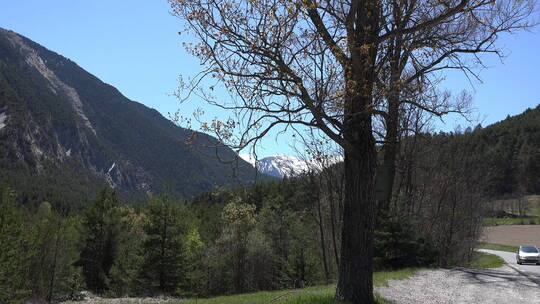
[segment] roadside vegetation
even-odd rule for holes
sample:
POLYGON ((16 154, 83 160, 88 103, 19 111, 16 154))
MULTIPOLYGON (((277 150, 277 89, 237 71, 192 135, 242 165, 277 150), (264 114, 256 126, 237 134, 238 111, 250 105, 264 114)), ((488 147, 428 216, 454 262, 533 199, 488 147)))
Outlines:
POLYGON ((476 268, 495 268, 502 267, 505 263, 503 259, 496 255, 480 252, 474 252, 473 257, 470 264, 469 263, 469 267, 476 268))
POLYGON ((505 245, 501 244, 490 243, 480 242, 477 247, 479 249, 484 249, 495 250, 511 252, 517 252, 518 248, 518 246, 505 245))

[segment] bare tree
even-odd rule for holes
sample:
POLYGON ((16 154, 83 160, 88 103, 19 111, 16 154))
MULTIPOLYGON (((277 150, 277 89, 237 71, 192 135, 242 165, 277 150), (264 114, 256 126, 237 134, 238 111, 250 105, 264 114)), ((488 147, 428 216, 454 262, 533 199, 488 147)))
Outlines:
POLYGON ((462 135, 446 134, 429 135, 412 142, 408 142, 417 138, 410 138, 405 141, 407 145, 417 144, 418 153, 409 157, 418 163, 407 175, 399 176, 398 180, 403 178, 408 179, 407 186, 413 188, 398 194, 402 199, 415 203, 404 205, 415 220, 419 236, 428 239, 436 248, 438 252, 438 264, 443 266, 454 265, 459 265, 470 260, 475 245, 481 231, 485 203, 490 199, 486 195, 486 190, 492 173, 488 163, 482 160, 482 156, 474 152, 474 147, 470 144, 475 138, 462 135))
MULTIPOLYGON (((205 68, 199 75, 186 84, 185 100, 197 93, 210 104, 234 111, 236 116, 224 121, 214 120, 201 126, 205 132, 213 132, 223 141, 239 149, 255 143, 276 127, 316 129, 343 148, 344 154, 345 190, 339 274, 336 298, 358 303, 373 303, 372 267, 375 196, 374 190, 377 167, 376 142, 373 130, 374 117, 389 115, 378 107, 382 92, 381 72, 391 59, 387 56, 392 41, 405 41, 406 51, 411 59, 400 61, 398 65, 408 67, 410 81, 402 83, 409 86, 425 78, 427 74, 453 67, 461 61, 460 50, 466 46, 472 55, 493 44, 502 25, 508 31, 528 26, 527 18, 533 9, 534 0, 303 0, 299 1, 269 0, 236 1, 232 0, 169 0, 175 15, 186 21, 186 29, 196 36, 199 42, 187 45, 188 50, 200 59, 205 68), (211 95, 214 85, 202 80, 208 76, 221 82, 231 94, 229 101, 211 95), (459 34, 463 43, 454 43, 451 38, 459 34)), ((434 112, 440 111, 436 104, 408 100, 410 104, 434 112)))
POLYGON ((342 157, 343 153, 340 146, 333 145, 331 141, 318 133, 311 130, 301 136, 303 148, 306 152, 296 151, 298 155, 304 155, 303 159, 305 159, 310 172, 314 172, 317 182, 320 199, 324 204, 322 209, 328 214, 326 224, 331 243, 332 252, 335 265, 339 265, 339 254, 340 250, 339 237, 338 233, 341 228, 344 191, 342 157))
POLYGON ((495 44, 496 38, 502 33, 525 29, 533 25, 529 17, 534 8, 533 2, 505 1, 391 1, 391 6, 383 7, 383 25, 388 33, 396 33, 380 45, 378 81, 379 106, 384 133, 380 137, 384 145, 382 151, 383 159, 378 172, 378 196, 379 206, 383 213, 387 212, 392 194, 397 156, 401 135, 410 129, 399 121, 405 111, 423 111, 432 116, 439 117, 452 113, 463 115, 469 114, 471 97, 465 92, 454 98, 447 92, 439 92, 436 87, 442 79, 440 71, 444 69, 452 69, 462 71, 467 77, 479 79, 478 70, 483 67, 481 53, 491 53, 502 59, 504 51, 495 44), (443 10, 451 16, 438 15, 439 21, 431 14, 432 10, 441 5, 453 10, 443 10), (431 20, 435 21, 424 27, 431 20))
MULTIPOLYGON (((327 138, 318 134, 312 130, 308 130, 305 134, 300 135, 302 150, 299 150, 295 145, 295 151, 306 165, 307 169, 306 176, 310 181, 317 197, 315 209, 317 216, 315 220, 319 226, 322 259, 325 267, 325 273, 334 273, 333 267, 339 265, 339 236, 338 231, 340 231, 342 214, 343 186, 342 153, 340 146, 336 146, 327 138)), ((327 281, 331 275, 326 275, 327 281)))

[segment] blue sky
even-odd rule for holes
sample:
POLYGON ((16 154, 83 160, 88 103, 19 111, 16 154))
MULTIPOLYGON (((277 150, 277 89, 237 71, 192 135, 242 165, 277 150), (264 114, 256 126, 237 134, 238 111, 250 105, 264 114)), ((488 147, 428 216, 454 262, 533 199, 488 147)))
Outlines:
MULTIPOLYGON (((134 0, 130 1, 108 0, 85 1, 81 0, 11 1, 3 0, 0 16, 0 26, 17 32, 74 61, 82 67, 102 80, 116 87, 129 98, 156 109, 165 116, 179 109, 188 117, 198 105, 194 103, 181 105, 170 95, 176 88, 179 74, 187 76, 196 74, 201 68, 196 60, 185 52, 181 45, 188 37, 178 35, 182 22, 169 14, 169 7, 166 0, 134 0)), ((536 107, 540 102, 540 31, 537 27, 534 31, 502 36, 500 42, 508 56, 503 63, 495 57, 485 58, 489 68, 481 72, 482 82, 474 82, 474 87, 460 74, 449 74, 445 86, 452 91, 459 92, 464 88, 473 90, 476 113, 484 126, 503 119, 508 115, 519 114, 529 107, 536 107)), ((288 135, 277 138, 272 136, 263 142, 264 149, 259 149, 259 157, 274 154, 295 154, 288 142, 288 135)), ((448 118, 443 129, 452 130, 457 123, 465 127, 466 123, 455 118, 448 118)), ((209 116, 224 114, 215 110, 204 108, 209 116)))

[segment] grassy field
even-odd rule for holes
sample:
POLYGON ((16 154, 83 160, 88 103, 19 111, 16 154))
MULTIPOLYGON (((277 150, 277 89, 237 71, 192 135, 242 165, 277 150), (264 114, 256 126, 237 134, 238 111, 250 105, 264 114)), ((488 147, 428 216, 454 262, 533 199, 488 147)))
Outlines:
MULTIPOLYGON (((206 299, 189 299, 178 303, 180 304, 265 304, 269 303, 290 304, 345 304, 345 302, 334 301, 335 285, 327 285, 325 286, 315 286, 302 289, 289 290, 269 291, 228 296, 224 296, 206 299)), ((403 270, 383 272, 378 272, 374 274, 374 286, 388 286, 388 280, 394 280, 405 279, 411 276, 417 271, 422 270, 418 268, 408 268, 403 270)), ((382 304, 389 302, 377 296, 377 303, 382 304)))
POLYGON ((475 252, 473 256, 473 259, 470 264, 469 267, 478 268, 497 268, 503 266, 505 263, 503 259, 496 255, 479 252, 475 252))

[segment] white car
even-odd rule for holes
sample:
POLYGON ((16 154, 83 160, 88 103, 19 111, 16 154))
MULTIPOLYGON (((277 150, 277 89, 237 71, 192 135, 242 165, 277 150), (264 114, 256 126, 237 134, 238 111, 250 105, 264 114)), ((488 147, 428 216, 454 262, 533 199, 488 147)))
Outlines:
POLYGON ((516 256, 517 264, 530 263, 534 263, 538 265, 540 265, 540 252, 538 248, 534 246, 520 246, 516 256))

